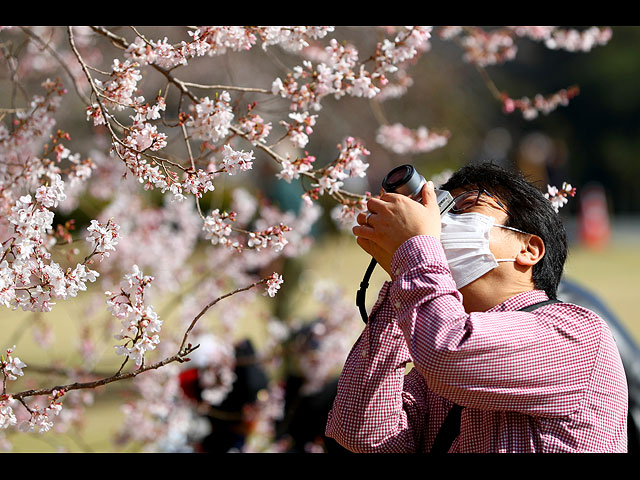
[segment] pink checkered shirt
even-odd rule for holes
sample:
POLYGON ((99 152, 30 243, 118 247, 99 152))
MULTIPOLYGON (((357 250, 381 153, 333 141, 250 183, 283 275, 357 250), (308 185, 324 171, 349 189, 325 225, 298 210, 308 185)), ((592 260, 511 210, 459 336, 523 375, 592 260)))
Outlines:
POLYGON ((462 453, 495 452, 626 452, 628 393, 622 362, 609 328, 598 315, 582 307, 568 303, 551 304, 528 313, 515 310, 548 299, 544 291, 534 290, 520 294, 484 312, 467 314, 449 271, 441 244, 432 236, 416 236, 404 243, 393 257, 394 281, 385 283, 370 314, 369 321, 347 358, 325 433, 350 450, 358 452, 429 452, 439 429, 454 402, 463 406, 460 433, 448 452, 462 453), (413 362, 414 368, 405 376, 407 362, 413 362))

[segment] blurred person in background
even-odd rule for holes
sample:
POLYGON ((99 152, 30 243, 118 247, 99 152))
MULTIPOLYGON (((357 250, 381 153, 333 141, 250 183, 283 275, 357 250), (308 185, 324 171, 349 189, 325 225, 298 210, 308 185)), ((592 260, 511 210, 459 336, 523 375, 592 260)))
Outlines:
POLYGON ((202 377, 204 368, 192 368, 182 371, 179 377, 180 387, 185 396, 194 402, 198 406, 197 410, 208 422, 208 432, 203 438, 199 438, 193 446, 196 453, 224 453, 232 451, 241 451, 251 430, 251 423, 242 412, 245 407, 256 402, 259 392, 268 387, 268 377, 261 365, 251 360, 255 355, 254 347, 250 340, 245 339, 234 345, 235 353, 238 363, 234 369, 235 378, 231 390, 220 404, 212 405, 203 396, 204 387, 202 377))
POLYGON ((586 308, 557 300, 557 291, 567 254, 567 240, 564 226, 549 200, 521 176, 488 163, 463 167, 439 188, 450 191, 455 200, 453 209, 441 218, 431 181, 422 190, 422 205, 402 195, 385 193, 368 201, 368 213, 361 213, 353 231, 361 248, 373 256, 391 277, 382 288, 363 331, 346 360, 325 433, 353 452, 627 452, 628 391, 622 362, 610 330, 601 317, 586 308), (412 361, 414 368, 405 376, 406 365, 412 361))
POLYGON ((282 418, 276 425, 276 440, 286 440, 289 446, 287 453, 350 453, 333 439, 325 436, 326 418, 332 406, 337 390, 338 374, 333 374, 319 382, 314 379, 309 378, 309 370, 298 366, 298 360, 308 352, 320 349, 321 335, 317 335, 315 326, 324 326, 324 318, 318 318, 292 331, 287 339, 283 343, 283 349, 287 354, 283 356, 284 370, 284 414, 282 418), (314 388, 308 388, 311 381, 314 388))

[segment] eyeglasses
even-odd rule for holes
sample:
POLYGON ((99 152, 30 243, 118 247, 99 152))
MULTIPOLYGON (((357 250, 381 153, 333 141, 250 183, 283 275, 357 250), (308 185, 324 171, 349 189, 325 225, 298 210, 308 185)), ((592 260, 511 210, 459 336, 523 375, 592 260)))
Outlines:
POLYGON ((478 204, 482 195, 484 194, 488 196, 503 210, 509 215, 511 215, 507 209, 495 196, 483 189, 474 189, 462 193, 454 198, 453 202, 453 206, 450 211, 453 213, 460 213, 469 209, 478 204))

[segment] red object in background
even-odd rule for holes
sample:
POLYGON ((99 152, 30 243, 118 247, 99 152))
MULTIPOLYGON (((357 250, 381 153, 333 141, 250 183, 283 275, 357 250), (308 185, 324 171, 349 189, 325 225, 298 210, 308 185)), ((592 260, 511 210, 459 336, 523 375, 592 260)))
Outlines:
POLYGON ((185 395, 189 398, 198 401, 200 398, 199 375, 197 367, 192 369, 186 370, 180 373, 179 377, 179 381, 180 387, 185 395))
POLYGON ((604 189, 601 184, 594 183, 586 186, 581 189, 580 198, 579 223, 579 233, 581 242, 587 247, 597 249, 601 249, 607 246, 610 239, 610 222, 606 194, 604 189))

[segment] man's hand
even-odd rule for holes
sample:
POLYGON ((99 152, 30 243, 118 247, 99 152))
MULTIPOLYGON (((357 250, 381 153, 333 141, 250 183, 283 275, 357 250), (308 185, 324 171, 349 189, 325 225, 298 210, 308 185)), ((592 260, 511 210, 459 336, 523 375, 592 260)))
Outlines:
POLYGON ((441 230, 441 219, 433 184, 429 180, 422 189, 422 204, 415 201, 404 195, 391 193, 384 193, 379 197, 371 198, 367 203, 368 212, 360 213, 357 218, 358 226, 353 227, 353 232, 357 237, 357 243, 379 263, 393 278, 391 271, 391 259, 396 250, 407 240, 417 235, 429 235, 439 239, 441 230))

